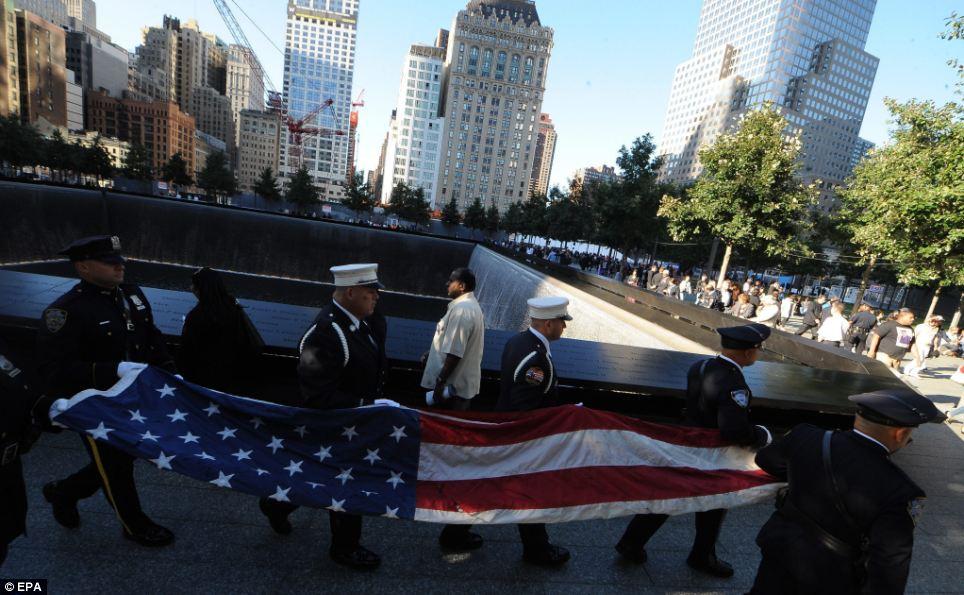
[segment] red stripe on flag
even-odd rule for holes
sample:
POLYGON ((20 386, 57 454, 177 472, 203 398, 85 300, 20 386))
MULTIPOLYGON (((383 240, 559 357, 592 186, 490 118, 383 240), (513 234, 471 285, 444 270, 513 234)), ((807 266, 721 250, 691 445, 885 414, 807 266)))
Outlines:
POLYGON ((722 440, 718 430, 656 424, 617 414, 576 406, 569 405, 519 413, 510 415, 502 414, 497 415, 473 413, 463 413, 454 415, 450 412, 438 413, 449 419, 439 419, 426 411, 420 416, 421 442, 461 446, 490 446, 512 444, 551 435, 582 430, 625 430, 635 432, 663 442, 682 446, 712 448, 729 446, 733 443, 722 440))
POLYGON ((419 481, 416 490, 416 508, 474 513, 497 509, 511 509, 520 510, 554 508, 614 502, 660 500, 713 495, 734 492, 773 483, 777 480, 762 471, 704 471, 687 468, 641 467, 589 467, 477 480, 451 481, 419 481))

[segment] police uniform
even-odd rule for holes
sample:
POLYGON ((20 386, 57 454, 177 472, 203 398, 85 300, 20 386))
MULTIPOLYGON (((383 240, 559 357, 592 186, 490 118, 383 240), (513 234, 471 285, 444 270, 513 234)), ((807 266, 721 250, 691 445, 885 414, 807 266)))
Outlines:
MULTIPOLYGON (((552 358, 548 340, 532 327, 507 340, 502 354, 500 394, 496 406, 496 411, 529 411, 558 404, 558 378, 552 358)), ((519 529, 524 551, 524 559, 535 564, 546 565, 556 565, 566 562, 571 556, 565 548, 551 544, 544 524, 519 524, 519 529)), ((567 311, 568 298, 550 296, 531 299, 527 301, 529 317, 535 320, 561 319, 567 321, 572 320, 567 311)))
MULTIPOLYGON (((162 333, 155 326, 151 308, 144 294, 137 286, 123 283, 111 289, 83 280, 44 310, 38 336, 39 369, 48 394, 57 397, 69 397, 85 389, 107 389, 117 382, 122 371, 133 362, 145 363, 176 372, 174 363, 166 348, 162 333)), ((90 436, 81 436, 93 462, 70 477, 44 486, 44 496, 53 506, 54 516, 60 524, 72 528, 80 524, 75 502, 102 490, 121 522, 125 535, 143 545, 154 546, 165 545, 173 541, 173 534, 149 519, 142 511, 133 478, 133 457, 107 444, 95 442, 90 436)), ((76 241, 60 253, 74 262, 97 261, 116 265, 124 263, 117 236, 97 236, 76 241)))
MULTIPOLYGON (((300 341, 298 372, 303 406, 316 409, 341 409, 370 405, 381 396, 388 366, 385 345, 387 326, 385 318, 377 312, 363 320, 356 318, 335 301, 323 308, 300 341)), ((378 556, 360 545, 362 519, 359 515, 329 511, 332 536, 330 555, 336 562, 355 568, 374 568, 380 563, 378 556)), ((331 267, 336 287, 360 286, 382 288, 377 278, 377 264, 359 264, 331 267)), ((287 517, 297 506, 262 498, 259 504, 261 510, 268 518, 273 529, 280 534, 288 534, 292 529, 287 517)))
POLYGON ((32 410, 42 413, 44 403, 40 399, 36 379, 17 362, 6 344, 0 341, 0 565, 5 560, 8 543, 26 532, 27 498, 20 457, 30 446, 37 436, 36 425, 33 419, 32 410))
MULTIPOLYGON (((697 427, 719 429, 721 438, 732 444, 757 449, 771 442, 770 432, 762 426, 754 425, 749 421, 752 392, 745 379, 740 365, 722 354, 694 363, 687 372, 686 424, 697 427)), ((732 567, 716 557, 716 543, 726 512, 724 508, 695 513, 696 535, 687 563, 693 568, 720 577, 733 576, 732 567)), ((628 560, 638 563, 646 562, 645 544, 669 517, 662 514, 640 514, 633 518, 616 547, 617 551, 628 560)), ((755 324, 717 329, 723 348, 738 349, 760 348, 771 332, 769 326, 755 324)))
MULTIPOLYGON (((835 593, 871 593, 879 595, 903 593, 908 575, 913 545, 913 531, 923 507, 924 491, 890 460, 888 446, 857 430, 833 432, 802 423, 781 439, 757 453, 756 462, 765 471, 788 482, 788 489, 778 500, 778 507, 756 537, 763 556, 751 594, 835 593)), ((943 421, 944 417, 930 400, 905 387, 850 396, 858 407, 858 415, 877 424, 895 427, 915 427, 922 423, 943 421)))

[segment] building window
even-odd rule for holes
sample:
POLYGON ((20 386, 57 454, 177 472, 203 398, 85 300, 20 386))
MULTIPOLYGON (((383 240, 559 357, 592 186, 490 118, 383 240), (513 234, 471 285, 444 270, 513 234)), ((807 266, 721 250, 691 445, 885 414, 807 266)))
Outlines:
POLYGON ((498 54, 497 59, 495 74, 495 80, 504 80, 505 76, 505 70, 507 58, 507 53, 501 50, 498 54))

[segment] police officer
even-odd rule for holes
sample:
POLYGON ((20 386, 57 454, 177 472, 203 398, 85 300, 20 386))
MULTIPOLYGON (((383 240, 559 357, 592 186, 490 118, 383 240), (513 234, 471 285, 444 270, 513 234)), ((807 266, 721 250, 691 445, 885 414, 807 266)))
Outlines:
POLYGON ((27 498, 20 456, 28 450, 38 435, 38 422, 34 421, 33 411, 39 416, 44 414, 44 406, 49 407, 49 401, 41 399, 35 378, 17 362, 6 344, 0 339, 0 566, 6 558, 8 544, 26 531, 27 498))
MULTIPOLYGON (((528 299, 528 313, 531 320, 529 328, 506 341, 501 360, 501 388, 496 411, 529 411, 558 404, 557 375, 552 358, 550 342, 558 340, 562 335, 568 321, 572 320, 567 310, 569 300, 563 297, 548 296, 528 299)), ((571 558, 568 549, 551 544, 544 524, 518 524, 523 547, 523 559, 529 563, 545 566, 554 566, 563 564, 571 558)))
MULTIPOLYGON (((722 439, 732 444, 757 449, 771 442, 771 435, 767 428, 750 423, 750 407, 752 395, 741 369, 756 362, 765 340, 769 337, 771 329, 764 325, 756 323, 742 326, 716 329, 721 337, 721 353, 715 357, 702 360, 692 365, 687 374, 686 425, 707 428, 719 428, 722 439)), ((696 536, 686 563, 692 568, 717 577, 726 578, 733 575, 732 566, 716 557, 716 543, 726 512, 724 508, 695 513, 696 536)), ((667 519, 669 515, 647 514, 634 516, 615 548, 627 560, 636 563, 644 563, 647 559, 645 544, 667 519)))
POLYGON ((778 499, 778 508, 756 536, 763 555, 751 594, 838 593, 872 593, 876 595, 904 593, 913 547, 913 532, 926 495, 889 457, 909 443, 914 428, 923 423, 940 423, 946 418, 930 400, 905 387, 849 396, 858 408, 852 431, 829 432, 808 424, 797 425, 789 434, 757 453, 756 463, 767 472, 788 482, 787 492, 778 499))
MULTIPOLYGON (((386 325, 384 317, 374 312, 382 287, 377 277, 377 264, 352 264, 332 267, 335 286, 333 302, 322 308, 314 322, 301 339, 298 370, 303 406, 318 409, 338 409, 359 407, 373 404, 381 394, 388 365, 385 350, 386 325)), ((372 569, 380 564, 379 556, 359 544, 363 520, 359 515, 329 511, 332 536, 329 552, 334 562, 356 569, 372 569)), ((268 518, 272 528, 279 534, 289 534, 292 529, 288 516, 297 506, 262 498, 259 508, 268 518)))
MULTIPOLYGON (((138 362, 158 366, 172 372, 176 370, 161 333, 155 326, 151 308, 144 294, 137 286, 124 283, 125 268, 119 239, 115 236, 98 236, 79 239, 61 252, 70 259, 81 281, 44 310, 38 337, 39 370, 46 384, 46 393, 54 397, 69 397, 85 389, 108 389, 138 362)), ((76 528, 81 524, 76 501, 93 495, 100 487, 122 525, 124 537, 146 546, 163 546, 171 543, 175 537, 171 531, 155 523, 142 511, 133 477, 133 457, 89 436, 83 436, 84 445, 91 457, 91 463, 66 479, 49 483, 43 487, 44 498, 52 504, 55 520, 65 527, 76 528)))

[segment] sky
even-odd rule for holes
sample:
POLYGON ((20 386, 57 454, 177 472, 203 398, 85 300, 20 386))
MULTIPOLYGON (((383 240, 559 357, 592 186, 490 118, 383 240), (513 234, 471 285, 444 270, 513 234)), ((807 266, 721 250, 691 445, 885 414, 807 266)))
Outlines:
MULTIPOLYGON (((543 111, 551 115, 559 135, 550 184, 565 185, 577 168, 602 164, 614 165, 618 149, 644 134, 651 133, 658 144, 675 66, 691 56, 701 4, 698 0, 598 0, 592 3, 581 0, 536 0, 541 22, 554 28, 554 46, 550 60, 543 111)), ((947 17, 961 6, 959 0, 878 0, 866 49, 881 60, 860 135, 880 145, 888 139, 889 115, 883 103, 884 97, 932 99, 941 103, 962 98, 955 93, 956 76, 946 62, 953 56, 964 57, 964 41, 950 42, 938 39, 947 17)), ((374 169, 397 94, 403 61, 411 43, 432 43, 439 28, 449 28, 465 0, 361 0, 353 95, 365 91, 358 132, 358 165, 361 170, 374 169)), ((203 31, 215 33, 230 44, 234 41, 211 0, 97 0, 97 26, 129 51, 139 45, 141 28, 148 25, 160 26, 164 14, 198 21, 203 31)), ((267 38, 283 49, 287 0, 228 0, 233 11, 276 87, 282 86, 283 57, 267 38), (241 7, 266 35, 237 9, 241 7)))

